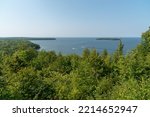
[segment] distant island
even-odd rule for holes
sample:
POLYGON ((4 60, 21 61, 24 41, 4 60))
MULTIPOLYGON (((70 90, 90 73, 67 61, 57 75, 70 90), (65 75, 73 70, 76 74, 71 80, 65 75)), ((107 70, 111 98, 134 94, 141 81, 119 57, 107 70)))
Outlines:
POLYGON ((56 38, 53 38, 43 37, 39 38, 41 37, 0 37, 0 40, 56 40, 56 38))
POLYGON ((122 39, 120 38, 109 38, 105 37, 107 38, 96 38, 96 40, 117 40, 117 41, 122 39))

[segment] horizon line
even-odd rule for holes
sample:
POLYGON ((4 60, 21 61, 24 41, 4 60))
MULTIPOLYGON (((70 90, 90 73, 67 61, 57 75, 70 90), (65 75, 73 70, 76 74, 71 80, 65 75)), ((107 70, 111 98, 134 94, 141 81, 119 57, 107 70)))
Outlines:
POLYGON ((9 36, 8 37, 6 36, 2 37, 4 36, 0 36, 0 38, 142 38, 139 36, 48 36, 50 37, 44 36, 46 37, 42 36, 11 36, 13 37, 9 36))

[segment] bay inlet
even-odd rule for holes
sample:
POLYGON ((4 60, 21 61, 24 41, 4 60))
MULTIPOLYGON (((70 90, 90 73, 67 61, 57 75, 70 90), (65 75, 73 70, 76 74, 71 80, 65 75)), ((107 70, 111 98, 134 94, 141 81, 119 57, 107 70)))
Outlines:
POLYGON ((51 40, 47 39, 40 38, 36 39, 30 39, 30 41, 36 44, 39 44, 41 48, 40 50, 53 51, 55 51, 57 53, 61 52, 63 54, 82 54, 82 51, 86 48, 91 49, 95 49, 99 52, 102 52, 106 48, 109 53, 113 53, 116 50, 120 40, 124 45, 124 54, 128 53, 129 51, 133 49, 140 43, 141 39, 138 37, 134 37, 124 38, 126 37, 120 38, 81 38, 77 37, 79 38, 72 37, 74 38, 69 37, 65 38, 64 37, 62 38, 55 38, 51 40))

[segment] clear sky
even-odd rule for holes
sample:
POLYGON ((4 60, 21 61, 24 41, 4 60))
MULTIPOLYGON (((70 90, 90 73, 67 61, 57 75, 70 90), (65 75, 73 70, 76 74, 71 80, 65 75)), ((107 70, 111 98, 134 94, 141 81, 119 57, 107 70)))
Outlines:
POLYGON ((140 36, 142 32, 146 30, 150 25, 150 0, 0 0, 0 37, 16 36, 27 37, 82 37, 129 37, 140 36))

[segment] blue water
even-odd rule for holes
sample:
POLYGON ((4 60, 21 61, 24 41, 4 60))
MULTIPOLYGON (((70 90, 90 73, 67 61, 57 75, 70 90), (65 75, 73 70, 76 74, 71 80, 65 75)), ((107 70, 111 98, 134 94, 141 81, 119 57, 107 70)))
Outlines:
MULTIPOLYGON (((73 54, 71 53, 81 54, 84 49, 87 48, 91 49, 95 48, 98 52, 102 52, 105 49, 107 49, 109 53, 113 53, 116 49, 119 43, 119 41, 117 40, 96 40, 96 38, 56 38, 56 40, 31 40, 31 42, 35 43, 40 45, 42 51, 43 50, 50 51, 54 51, 58 53, 61 52, 63 54, 73 54)), ((121 38, 122 41, 124 45, 124 51, 125 55, 127 53, 137 46, 140 42, 140 38, 121 38)))

